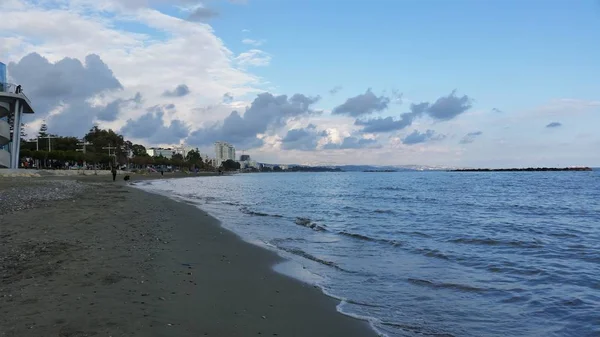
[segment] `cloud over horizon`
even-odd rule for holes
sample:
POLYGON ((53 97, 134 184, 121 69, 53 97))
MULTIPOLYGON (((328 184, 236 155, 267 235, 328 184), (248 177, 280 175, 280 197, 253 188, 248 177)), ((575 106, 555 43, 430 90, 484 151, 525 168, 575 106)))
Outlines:
POLYGON ((429 129, 422 133, 417 130, 415 130, 404 138, 402 139, 402 143, 406 145, 411 145, 433 141, 445 139, 445 135, 439 135, 434 131, 429 129))
POLYGON ((175 89, 171 91, 167 90, 163 93, 163 96, 168 97, 182 97, 187 95, 191 92, 190 91, 189 87, 185 84, 179 84, 175 89))
POLYGON ((447 96, 443 96, 439 98, 432 104, 428 102, 422 102, 417 104, 413 103, 410 106, 410 111, 401 114, 399 120, 392 117, 381 117, 364 120, 356 119, 355 125, 363 127, 362 132, 369 133, 384 133, 403 129, 413 124, 416 119, 426 115, 435 120, 444 121, 450 120, 465 112, 472 107, 471 103, 472 99, 465 95, 461 97, 457 97, 454 90, 447 96))
MULTIPOLYGON (((527 81, 495 87, 495 80, 512 69, 501 69, 502 64, 471 63, 467 66, 449 60, 413 57, 428 47, 415 38, 415 46, 372 62, 348 53, 346 41, 352 37, 348 30, 340 30, 340 40, 298 30, 289 19, 276 26, 255 16, 266 15, 252 0, 239 7, 236 0, 3 0, 0 5, 3 20, 0 38, 0 60, 8 65, 9 82, 21 84, 37 113, 24 117, 27 135, 34 135, 44 119, 52 133, 68 136, 81 136, 94 125, 120 131, 145 146, 166 146, 182 143, 212 154, 212 142, 226 139, 241 148, 252 149, 252 155, 272 162, 307 163, 364 162, 394 164, 410 162, 477 166, 511 162, 516 165, 580 161, 584 163, 600 144, 593 126, 598 124, 600 103, 589 87, 593 80, 554 82, 550 91, 544 81, 521 69, 527 81), (313 55, 303 54, 310 46, 319 51, 313 55)), ((393 31, 380 26, 369 33, 393 38, 393 31)), ((295 5, 282 1, 281 14, 292 15, 295 5)), ((487 52, 488 48, 453 51, 469 55, 487 52)), ((436 43, 457 38, 450 35, 433 38, 436 43)), ((491 45, 488 52, 501 53, 504 49, 491 45)), ((568 47, 559 53, 573 52, 568 47)))
POLYGON ((318 101, 321 97, 309 97, 302 94, 296 94, 290 97, 286 95, 275 96, 270 93, 262 93, 257 96, 251 104, 245 111, 243 115, 236 111, 231 112, 229 116, 224 119, 222 123, 217 123, 207 127, 199 129, 191 133, 188 142, 193 145, 207 145, 219 140, 227 141, 243 148, 253 148, 262 146, 263 140, 256 136, 265 133, 271 129, 275 129, 283 127, 289 119, 299 117, 319 114, 319 112, 312 109, 311 106, 318 101))
POLYGON ((376 96, 370 88, 365 93, 349 98, 342 104, 334 108, 332 112, 335 115, 347 115, 353 117, 357 117, 383 111, 387 108, 390 102, 390 98, 385 96, 376 96))
POLYGON ((546 128, 557 128, 562 126, 562 123, 558 122, 552 122, 548 124, 547 123, 546 128))
POLYGON ((465 135, 460 141, 461 144, 469 144, 474 142, 477 137, 482 135, 484 133, 481 131, 477 131, 475 132, 471 132, 465 135))

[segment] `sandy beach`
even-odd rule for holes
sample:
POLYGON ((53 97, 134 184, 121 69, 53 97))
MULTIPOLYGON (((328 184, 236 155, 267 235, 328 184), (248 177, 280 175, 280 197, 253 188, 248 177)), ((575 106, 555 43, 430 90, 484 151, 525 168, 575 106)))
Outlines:
MULTIPOLYGON (((0 178, 0 336, 296 336, 375 336, 367 323, 341 315, 335 309, 337 301, 322 294, 319 289, 274 272, 271 267, 282 259, 271 252, 244 242, 232 233, 222 228, 218 221, 196 207, 144 192, 128 186, 120 179, 114 184, 107 175, 85 177, 0 178)), ((156 175, 134 176, 133 180, 162 178, 156 175)))

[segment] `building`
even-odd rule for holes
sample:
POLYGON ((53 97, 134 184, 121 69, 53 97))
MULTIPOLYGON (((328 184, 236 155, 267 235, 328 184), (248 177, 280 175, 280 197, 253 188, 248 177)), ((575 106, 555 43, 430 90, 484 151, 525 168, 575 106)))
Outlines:
POLYGON ((220 142, 215 142, 215 158, 217 167, 221 166, 222 162, 226 161, 227 160, 235 160, 236 157, 235 150, 234 146, 226 142, 218 141, 220 142))
POLYGON ((24 93, 20 85, 7 83, 6 65, 0 62, 0 168, 11 168, 15 169, 19 168, 20 134, 21 117, 23 113, 34 114, 30 101, 24 93), (11 120, 17 135, 13 140, 11 136, 9 120, 11 120))
POLYGON ((243 162, 250 161, 250 155, 248 155, 242 154, 240 157, 240 161, 243 162))
POLYGON ((171 148, 150 148, 146 150, 146 152, 149 156, 156 157, 162 156, 168 159, 171 159, 176 152, 177 154, 177 151, 171 148))

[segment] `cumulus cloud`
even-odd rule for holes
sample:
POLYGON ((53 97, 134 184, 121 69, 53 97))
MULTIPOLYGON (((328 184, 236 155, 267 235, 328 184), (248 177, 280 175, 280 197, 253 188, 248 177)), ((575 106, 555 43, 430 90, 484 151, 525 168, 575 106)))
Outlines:
POLYGON ((406 145, 413 145, 415 144, 438 140, 445 138, 445 135, 441 135, 437 134, 432 130, 427 130, 422 133, 416 130, 413 131, 413 132, 402 139, 402 143, 406 145))
POLYGON ((286 150, 297 150, 308 151, 315 150, 318 145, 319 139, 327 135, 325 131, 318 132, 315 125, 310 124, 305 128, 301 128, 293 129, 289 130, 285 136, 282 140, 282 148, 286 150))
POLYGON ((475 138, 476 138, 484 133, 481 131, 475 131, 477 132, 473 132, 469 133, 463 137, 460 141, 461 144, 468 144, 474 142, 475 138))
POLYGON ((122 108, 133 105, 134 106, 139 106, 142 100, 141 93, 138 92, 133 98, 129 99, 117 99, 111 102, 104 107, 99 110, 96 115, 97 119, 101 121, 112 121, 116 120, 121 111, 122 108))
POLYGON ((230 93, 228 92, 223 95, 223 103, 230 103, 234 100, 234 96, 230 93))
POLYGON ((411 125, 415 119, 421 116, 429 106, 429 103, 411 104, 410 109, 412 111, 401 114, 400 119, 395 119, 391 117, 381 118, 375 118, 367 120, 356 120, 354 125, 363 126, 362 131, 366 133, 380 133, 403 129, 411 125))
POLYGON ((137 139, 146 139, 153 144, 177 144, 188 135, 190 128, 186 123, 178 119, 173 119, 168 127, 165 125, 164 116, 165 113, 163 107, 156 106, 148 109, 146 114, 135 120, 129 119, 121 129, 120 132, 127 136, 137 139))
POLYGON ((258 40, 247 38, 246 38, 242 40, 242 43, 247 45, 258 46, 256 47, 263 45, 265 42, 265 40, 258 40))
POLYGON ((338 93, 342 88, 342 86, 338 86, 340 85, 336 86, 329 90, 329 93, 332 95, 334 95, 338 93))
POLYGON ((435 119, 444 120, 449 120, 465 112, 472 107, 472 99, 465 95, 461 97, 456 96, 456 91, 452 91, 448 96, 438 98, 427 110, 428 115, 435 119))
POLYGON ((546 128, 557 128, 562 126, 562 123, 558 122, 552 122, 548 124, 547 123, 546 128))
POLYGON ((338 115, 347 115, 353 117, 357 117, 383 111, 383 110, 387 109, 390 102, 390 97, 382 96, 377 97, 369 88, 365 93, 349 98, 342 104, 333 109, 332 113, 338 115))
POLYGON ((205 22, 212 18, 218 16, 218 12, 215 11, 209 8, 200 6, 192 10, 192 11, 188 17, 188 20, 198 22, 205 22))
POLYGON ((8 64, 8 71, 13 80, 22 86, 26 94, 31 97, 37 116, 44 116, 63 102, 83 101, 107 90, 118 90, 123 88, 113 73, 98 55, 90 54, 85 59, 84 65, 78 59, 66 58, 54 63, 36 53, 31 53, 16 63, 12 62, 8 64))
POLYGON ((47 118, 48 127, 55 133, 62 133, 66 135, 78 135, 88 129, 96 119, 109 121, 116 119, 121 107, 125 104, 142 100, 140 94, 129 100, 117 99, 104 107, 92 106, 88 101, 97 96, 109 92, 116 92, 123 89, 122 85, 109 68, 98 55, 90 54, 85 59, 85 63, 73 58, 65 58, 54 63, 36 53, 30 53, 17 62, 9 63, 8 70, 13 81, 22 85, 25 92, 32 101, 33 107, 36 113, 33 117, 42 118, 47 118))
MULTIPOLYGON (((412 124, 414 120, 425 115, 430 116, 431 118, 444 121, 449 120, 468 110, 471 106, 471 99, 467 96, 457 97, 454 91, 447 96, 438 98, 435 103, 423 102, 410 105, 410 111, 401 114, 399 120, 392 117, 380 118, 374 118, 366 120, 356 120, 354 125, 363 126, 362 131, 366 133, 381 133, 404 129, 412 124)), ((396 93, 396 96, 402 97, 400 93, 396 93)))
POLYGON ((163 96, 168 97, 182 97, 187 95, 191 92, 190 91, 189 87, 185 84, 179 84, 174 90, 170 91, 168 90, 163 93, 163 96))
POLYGON ((324 145, 322 149, 357 149, 371 147, 369 148, 374 148, 379 147, 376 140, 374 139, 361 138, 354 136, 348 136, 343 139, 341 143, 329 143, 324 145))
POLYGON ((245 67, 252 66, 256 67, 269 65, 271 60, 271 56, 267 53, 261 50, 256 49, 252 49, 248 51, 240 54, 235 58, 239 66, 245 67))
POLYGON ((270 93, 263 93, 258 95, 242 116, 238 111, 234 111, 220 123, 193 131, 187 141, 192 145, 207 145, 219 140, 227 141, 244 148, 260 147, 263 143, 257 136, 265 133, 270 129, 276 129, 282 127, 291 118, 317 114, 318 112, 311 109, 311 105, 318 101, 321 97, 309 97, 302 94, 296 94, 291 97, 284 95, 275 96, 270 93))
MULTIPOLYGON (((97 122, 100 127, 120 128, 128 118, 136 118, 145 113, 145 108, 174 102, 170 97, 161 96, 167 87, 170 91, 183 82, 194 90, 194 95, 187 95, 177 100, 177 117, 197 129, 205 123, 221 120, 231 112, 231 108, 221 105, 223 92, 232 92, 241 97, 263 91, 259 78, 237 66, 235 56, 216 35, 209 25, 195 23, 168 15, 150 7, 146 3, 157 4, 152 0, 133 0, 125 6, 125 1, 108 0, 96 1, 88 0, 66 1, 61 0, 39 1, 11 1, 11 5, 1 1, 2 31, 0 35, 0 53, 6 63, 18 63, 25 56, 35 51, 53 65, 63 60, 80 60, 86 70, 86 76, 81 72, 68 70, 60 77, 49 74, 54 86, 49 94, 36 96, 32 94, 43 73, 28 65, 23 67, 22 76, 9 68, 9 77, 13 83, 24 76, 30 81, 19 80, 36 109, 36 115, 27 116, 29 125, 36 125, 51 114, 47 121, 53 132, 68 135, 81 135, 97 122), (124 105, 114 121, 104 121, 97 118, 98 108, 119 99, 127 100, 138 92, 145 98, 140 107, 125 110, 124 105), (89 54, 97 55, 110 68, 113 84, 107 82, 100 72, 92 74, 91 61, 85 61, 89 54), (210 115, 200 115, 193 110, 199 106, 219 105, 210 115), (133 25, 122 25, 123 18, 133 25), (74 99, 71 95, 87 98, 74 99), (92 88, 91 93, 81 93, 92 88)), ((194 6, 187 0, 168 1, 159 0, 169 6, 194 6)), ((101 119, 112 119, 113 112, 101 112, 101 119)))

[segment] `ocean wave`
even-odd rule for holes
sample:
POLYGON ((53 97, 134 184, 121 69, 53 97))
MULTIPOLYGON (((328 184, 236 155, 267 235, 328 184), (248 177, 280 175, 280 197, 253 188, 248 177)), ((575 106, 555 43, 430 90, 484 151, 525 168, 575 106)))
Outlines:
POLYGON ((508 241, 489 238, 458 238, 449 240, 449 242, 455 243, 468 244, 480 245, 495 246, 506 246, 522 248, 539 248, 543 246, 543 244, 539 242, 533 241, 528 241, 512 240, 508 241))
POLYGON ((450 260, 449 256, 436 249, 433 249, 424 248, 420 249, 416 249, 417 252, 425 256, 437 258, 445 260, 450 260))
POLYGON ((377 188, 377 190, 381 190, 398 191, 403 191, 407 189, 401 187, 397 187, 389 186, 390 187, 385 187, 377 188))
POLYGON ((326 228, 315 223, 310 219, 309 218, 297 217, 295 221, 296 224, 302 226, 318 231, 326 231, 326 228))
POLYGON ((371 237, 356 233, 347 232, 345 231, 340 231, 342 232, 338 232, 338 234, 346 236, 365 241, 376 242, 385 243, 390 244, 394 246, 400 246, 401 242, 395 240, 381 239, 371 237))
POLYGON ((240 208, 240 211, 246 214, 254 216, 273 217, 281 218, 284 216, 277 214, 270 214, 261 212, 253 211, 247 208, 247 207, 244 207, 240 208))
POLYGON ((461 284, 449 283, 439 283, 427 280, 422 279, 408 278, 408 282, 420 286, 434 288, 453 289, 466 292, 475 292, 480 293, 488 291, 482 288, 461 284))
POLYGON ((414 235, 426 238, 431 238, 431 235, 421 232, 417 231, 412 231, 414 232, 409 232, 408 234, 414 235))
POLYGON ((376 209, 372 212, 380 214, 394 214, 396 213, 392 210, 380 209, 376 209))
POLYGON ((545 271, 537 268, 516 268, 501 266, 493 265, 489 265, 486 269, 494 273, 508 274, 519 275, 545 275, 549 274, 545 271))
POLYGON ((438 331, 422 326, 413 325, 393 322, 379 321, 378 323, 384 326, 391 327, 398 330, 421 336, 426 336, 447 337, 456 337, 451 334, 438 331))
POLYGON ((280 246, 276 247, 280 249, 291 254, 297 255, 312 261, 328 266, 335 268, 339 270, 344 270, 336 264, 336 263, 319 258, 304 251, 300 249, 296 248, 291 248, 280 246))
POLYGON ((242 205, 238 202, 224 201, 221 203, 224 204, 234 206, 238 206, 242 205))

